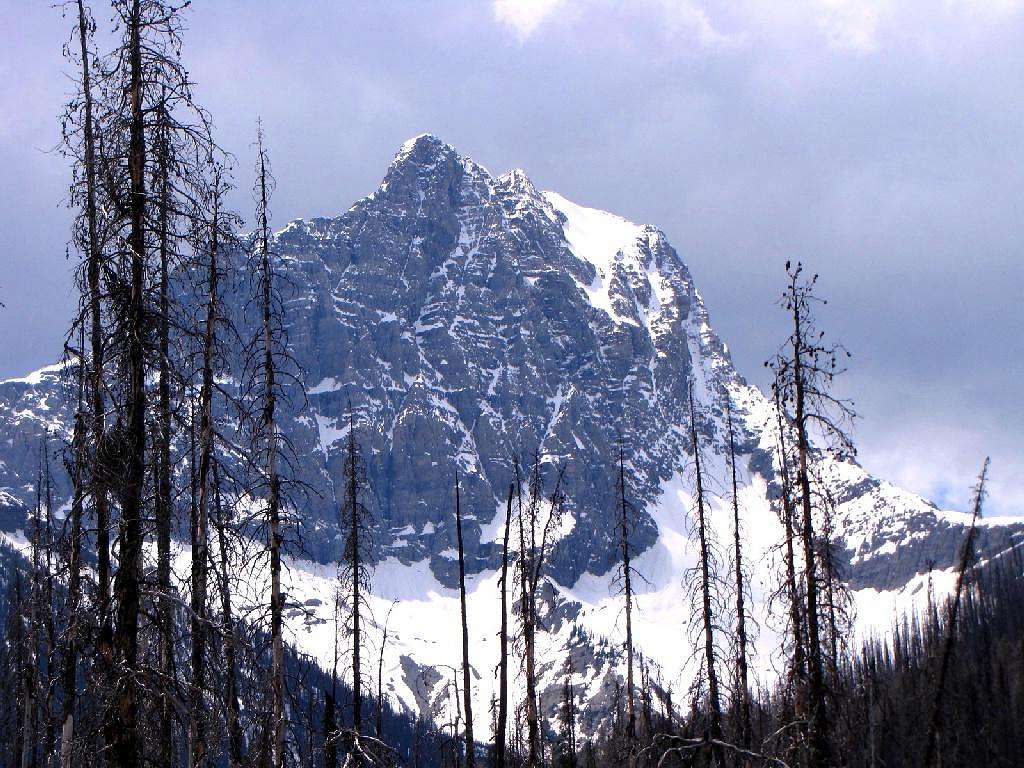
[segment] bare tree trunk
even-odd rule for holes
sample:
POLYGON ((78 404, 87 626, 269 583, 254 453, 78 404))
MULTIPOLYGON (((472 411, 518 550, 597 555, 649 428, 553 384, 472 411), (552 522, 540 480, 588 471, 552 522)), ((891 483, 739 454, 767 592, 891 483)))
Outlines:
POLYGON ((192 677, 190 695, 190 765, 194 768, 201 768, 206 761, 207 748, 205 731, 206 647, 207 631, 208 539, 208 519, 211 466, 213 459, 214 444, 212 407, 214 362, 216 339, 216 327, 219 321, 218 299, 218 248, 221 181, 218 171, 213 180, 213 205, 208 270, 208 295, 204 337, 202 377, 200 395, 200 411, 198 503, 192 526, 191 596, 192 618, 192 677))
POLYGON ((337 671, 339 651, 338 645, 339 633, 339 594, 335 591, 334 600, 334 649, 330 692, 325 693, 325 768, 337 768, 337 747, 338 731, 336 713, 337 689, 337 671), (330 711, 330 718, 328 721, 328 707, 330 711))
POLYGON ((23 708, 21 768, 37 768, 37 721, 39 705, 39 638, 40 622, 39 611, 40 589, 40 558, 41 498, 42 476, 41 467, 37 473, 36 495, 31 546, 28 617, 25 645, 25 660, 22 671, 23 708))
POLYGON ((146 322, 144 303, 146 253, 145 230, 146 187, 145 182, 145 129, 142 99, 141 26, 140 0, 133 0, 127 21, 129 41, 127 54, 130 70, 129 98, 130 102, 129 170, 130 190, 129 209, 130 219, 131 283, 125 323, 127 354, 125 375, 128 393, 125 444, 126 473, 121 491, 120 556, 114 587, 117 615, 113 644, 118 670, 115 699, 107 725, 107 738, 111 768, 134 768, 141 758, 137 724, 139 707, 136 674, 139 622, 141 561, 143 538, 142 519, 142 500, 145 475, 145 352, 146 322))
POLYGON ((777 394, 775 401, 779 440, 780 464, 782 480, 783 523, 785 530, 785 564, 788 596, 789 600, 791 629, 793 636, 794 707, 798 718, 802 718, 805 713, 805 701, 806 667, 805 648, 806 644, 803 628, 801 602, 795 565, 794 532, 795 513, 793 503, 787 446, 782 415, 782 405, 777 394))
POLYGON ((44 433, 42 444, 45 485, 45 538, 43 542, 46 564, 41 587, 40 602, 42 610, 42 623, 45 634, 44 638, 45 654, 41 648, 40 657, 45 665, 45 675, 41 678, 42 714, 44 721, 42 747, 43 761, 48 764, 55 751, 56 737, 56 722, 53 709, 53 698, 55 691, 54 671, 57 657, 57 641, 54 617, 53 580, 55 571, 53 565, 54 540, 53 497, 48 434, 44 433))
POLYGON ((742 554, 738 497, 735 439, 730 398, 726 395, 726 409, 729 445, 729 460, 731 475, 734 534, 734 553, 736 604, 736 673, 737 689, 735 693, 737 707, 739 746, 746 748, 750 746, 751 736, 751 723, 747 652, 748 643, 746 627, 745 600, 745 585, 742 561, 742 554))
MULTIPOLYGON (((77 687, 78 617, 80 594, 81 546, 81 529, 86 480, 84 473, 85 447, 83 400, 83 382, 86 375, 86 360, 83 317, 82 324, 83 339, 79 349, 79 394, 74 431, 74 497, 72 505, 72 520, 67 609, 67 637, 63 667, 63 700, 60 763, 61 768, 70 768, 74 735, 74 715, 77 687)), ((101 375, 102 353, 99 326, 98 263, 100 258, 97 229, 95 196, 96 190, 92 103, 88 45, 89 27, 83 0, 77 0, 79 41, 81 54, 86 184, 87 278, 89 286, 89 304, 93 311, 92 347, 94 358, 99 348, 100 360, 92 360, 96 370, 92 378, 94 419, 99 421, 98 435, 94 427, 95 446, 103 431, 102 398, 98 382, 101 375)), ((98 559, 98 574, 100 582, 101 627, 104 623, 103 606, 109 597, 109 553, 104 557, 101 549, 98 559)), ((102 505, 94 477, 93 493, 96 498, 97 513, 103 507, 103 519, 97 521, 98 537, 108 529, 104 497, 102 505)))
MULTIPOLYGON (((709 732, 711 739, 722 740, 722 720, 719 685, 714 645, 714 616, 711 597, 711 557, 704 505, 704 492, 698 433, 696 427, 696 416, 691 389, 689 393, 690 415, 690 434, 694 452, 696 483, 698 533, 700 558, 701 600, 705 663, 708 682, 710 723, 709 732)), ((724 765, 720 750, 715 750, 715 761, 720 766, 724 765)))
POLYGON ((173 761, 173 738, 170 681, 173 674, 174 648, 171 585, 171 541, 172 491, 170 450, 171 432, 169 320, 169 218, 170 196, 168 167, 170 150, 167 139, 166 104, 161 102, 160 115, 162 123, 158 132, 159 236, 159 309, 157 321, 159 325, 157 432, 156 469, 157 492, 155 502, 155 515, 157 542, 157 571, 159 647, 159 670, 162 677, 160 700, 160 722, 156 746, 163 766, 171 766, 173 761))
POLYGON ((627 718, 626 733, 628 757, 630 766, 635 765, 637 748, 635 702, 634 695, 634 653, 632 631, 632 612, 631 557, 629 539, 629 508, 626 498, 626 481, 624 467, 624 449, 620 443, 619 450, 619 466, 620 542, 622 561, 623 587, 625 603, 626 637, 625 646, 627 661, 626 701, 627 707, 627 718))
POLYGON ((803 362, 804 332, 799 304, 793 304, 794 335, 793 340, 793 376, 795 395, 795 420, 798 459, 797 478, 800 490, 802 514, 802 541, 804 558, 808 653, 808 702, 810 709, 810 768, 824 768, 831 763, 829 746, 828 723, 818 605, 817 565, 814 550, 815 539, 810 478, 809 455, 810 448, 807 430, 803 362))
POLYGON ((337 729, 335 709, 335 700, 333 692, 327 692, 325 696, 323 723, 323 728, 325 744, 324 750, 325 760, 325 768, 336 768, 337 764, 337 751, 334 742, 335 736, 337 729))
POLYGON ((61 718, 60 768, 70 768, 74 737, 74 714, 77 697, 77 680, 81 583, 81 538, 84 486, 83 468, 85 457, 85 414, 83 409, 82 382, 84 375, 84 358, 79 357, 79 396, 73 435, 73 491, 69 548, 69 568, 66 607, 66 632, 62 666, 62 686, 63 696, 61 718))
MULTIPOLYGON (((354 432, 354 421, 350 407, 349 462, 349 480, 348 487, 350 514, 351 538, 350 552, 352 573, 351 595, 352 627, 352 686, 353 708, 353 731, 357 741, 361 735, 362 719, 361 655, 361 580, 360 576, 362 567, 360 533, 361 522, 359 512, 358 487, 359 479, 354 432)), ((355 766, 362 766, 361 751, 359 747, 353 751, 355 766)))
MULTIPOLYGON (((563 689, 563 708, 564 728, 563 732, 565 756, 564 768, 576 768, 577 762, 577 751, 575 696, 572 681, 573 672, 571 651, 566 660, 566 674, 563 689)), ((635 759, 635 756, 631 755, 631 759, 635 759)))
POLYGON ((980 518, 984 499, 989 459, 986 457, 975 491, 972 508, 972 520, 960 554, 958 574, 952 602, 949 607, 946 631, 943 639, 929 728, 927 734, 924 768, 937 768, 939 761, 938 739, 942 725, 942 705, 949 666, 951 662, 956 635, 956 625, 962 600, 965 574, 972 559, 977 520, 980 518))
POLYGON ((383 708, 385 697, 383 689, 383 670, 384 656, 387 645, 389 625, 391 612, 398 600, 392 602, 385 620, 383 630, 381 643, 378 660, 377 689, 376 728, 376 737, 382 741, 384 733, 383 725, 383 708))
POLYGON ((272 699, 271 727, 272 733, 272 768, 283 768, 285 733, 283 649, 282 621, 283 599, 281 584, 281 550, 283 542, 280 515, 280 479, 278 473, 278 451, 276 419, 276 390, 272 319, 272 276, 269 241, 269 223, 267 217, 268 193, 268 171, 261 130, 258 135, 259 171, 258 183, 259 205, 258 211, 259 243, 261 250, 262 291, 261 302, 263 333, 263 364, 264 386, 263 423, 267 441, 267 464, 269 541, 271 576, 271 677, 272 699))
POLYGON ((508 493, 505 528, 502 554, 501 589, 501 621, 499 642, 500 646, 499 667, 499 693, 495 733, 495 753, 494 768, 506 768, 506 734, 508 715, 508 621, 507 598, 508 552, 510 532, 512 525, 511 515, 514 486, 510 484, 508 493))
MULTIPOLYGON (((103 372, 104 358, 101 301, 100 273, 102 258, 98 229, 96 196, 97 192, 96 160, 92 89, 88 47, 89 23, 83 0, 77 0, 78 14, 78 29, 82 60, 83 127, 85 150, 86 198, 87 266, 86 273, 90 326, 91 365, 90 388, 90 402, 92 414, 92 437, 94 449, 100 445, 105 429, 103 389, 103 372)), ((99 611, 99 626, 104 627, 108 624, 111 579, 109 536, 109 513, 103 475, 94 466, 90 482, 97 519, 97 571, 99 611)))
POLYGON ((215 457, 212 464, 215 517, 221 561, 220 584, 225 672, 225 682, 224 701, 228 741, 229 768, 241 768, 243 761, 243 735, 240 722, 240 717, 236 647, 237 641, 233 613, 229 565, 230 559, 227 537, 227 526, 221 496, 219 461, 215 457))
POLYGON ((460 602, 461 608, 463 662, 462 666, 463 678, 463 689, 465 716, 465 734, 466 768, 475 768, 475 742, 473 732, 473 720, 471 694, 471 673, 469 653, 469 640, 465 580, 465 567, 459 480, 456 472, 455 488, 456 494, 456 525, 459 565, 460 602))
MULTIPOLYGON (((535 620, 533 595, 534 591, 531 577, 534 556, 532 544, 529 555, 526 547, 523 515, 520 502, 519 516, 520 560, 523 625, 524 655, 526 666, 526 713, 528 736, 528 753, 526 765, 529 768, 539 768, 541 759, 540 747, 539 719, 537 710, 535 656, 534 650, 535 636, 535 620)), ((531 521, 531 539, 533 539, 534 525, 531 521)))

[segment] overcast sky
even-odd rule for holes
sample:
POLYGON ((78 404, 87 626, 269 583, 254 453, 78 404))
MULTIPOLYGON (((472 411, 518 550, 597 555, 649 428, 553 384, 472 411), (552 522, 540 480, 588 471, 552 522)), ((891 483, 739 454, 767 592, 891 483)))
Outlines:
MULTIPOLYGON (((275 226, 297 217, 338 214, 376 186, 401 141, 429 130, 496 173, 522 166, 540 188, 662 228, 690 266, 719 330, 746 376, 764 385, 762 364, 786 334, 782 312, 773 303, 782 288, 785 259, 801 259, 818 273, 830 302, 823 325, 854 353, 843 386, 863 415, 856 432, 866 468, 949 506, 963 507, 983 456, 993 455, 990 512, 1024 512, 1022 431, 1024 400, 1024 0, 512 0, 353 2, 195 0, 184 52, 202 100, 214 114, 220 139, 239 159, 237 207, 248 212, 252 139, 256 115, 262 115, 280 186, 273 203, 275 226)), ((60 138, 57 117, 70 86, 60 49, 71 27, 47 1, 0 0, 0 302, 0 377, 22 374, 57 358, 72 302, 65 251, 69 217, 62 203, 69 172, 53 148, 60 138)), ((107 10, 95 2, 104 29, 107 10)))

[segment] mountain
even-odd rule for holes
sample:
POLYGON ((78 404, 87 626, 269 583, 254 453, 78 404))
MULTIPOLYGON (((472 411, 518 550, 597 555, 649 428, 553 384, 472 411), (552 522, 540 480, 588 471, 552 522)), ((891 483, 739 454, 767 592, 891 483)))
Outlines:
MULTIPOLYGON (((516 461, 525 466, 539 453, 550 471, 563 466, 567 514, 557 533, 545 603, 546 632, 542 650, 543 703, 553 716, 565 656, 572 655, 589 729, 607 713, 619 668, 619 610, 612 577, 618 548, 614 486, 620 439, 640 519, 633 537, 643 577, 635 637, 646 658, 659 667, 662 688, 685 686, 695 671, 686 636, 687 591, 681 584, 692 559, 688 386, 699 404, 696 417, 712 488, 724 494, 713 503, 712 524, 723 545, 731 534, 726 477, 725 402, 731 402, 736 424, 747 551, 753 570, 754 603, 761 622, 759 674, 769 677, 776 632, 766 609, 775 584, 777 540, 774 415, 770 402, 737 372, 684 263, 661 231, 539 191, 521 170, 496 177, 434 136, 422 135, 402 145, 378 189, 338 217, 294 221, 276 235, 277 268, 286 284, 290 347, 305 379, 306 401, 295 391, 283 427, 296 449, 298 474, 315 492, 300 500, 307 559, 294 558, 289 576, 295 643, 326 660, 331 648, 332 561, 338 548, 335 485, 340 484, 350 402, 367 463, 378 565, 373 592, 377 635, 395 599, 384 663, 386 690, 408 708, 444 719, 451 674, 445 666, 459 664, 453 484, 457 470, 462 482, 479 713, 486 713, 496 660, 496 588, 505 499, 516 461)), ((835 503, 835 539, 862 629, 885 625, 896 609, 912 605, 929 577, 942 589, 969 520, 871 476, 856 464, 819 454, 814 461, 835 503)), ((0 527, 13 533, 34 501, 38 436, 46 429, 67 436, 72 403, 57 366, 0 383, 0 527)), ((1024 537, 1024 519, 985 520, 978 545, 992 556, 1024 537)), ((66 501, 67 482, 60 480, 57 493, 66 501)))

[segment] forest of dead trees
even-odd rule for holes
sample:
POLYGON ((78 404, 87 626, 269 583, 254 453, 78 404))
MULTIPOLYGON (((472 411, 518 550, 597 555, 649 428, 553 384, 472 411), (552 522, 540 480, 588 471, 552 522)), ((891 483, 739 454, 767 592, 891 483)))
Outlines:
MULTIPOLYGON (((269 209, 274 183, 264 135, 254 120, 252 230, 226 204, 236 160, 216 143, 210 115, 196 102, 183 54, 184 8, 168 0, 114 0, 99 20, 78 0, 63 4, 69 35, 65 51, 77 87, 63 114, 64 150, 74 169, 69 198, 77 216, 72 237, 79 308, 67 335, 65 377, 76 404, 72 434, 40 441, 35 505, 24 524, 25 548, 2 550, 3 625, 0 646, 0 767, 262 766, 491 766, 505 768, 629 766, 939 766, 1020 764, 1024 710, 1024 561, 1017 550, 984 567, 974 560, 974 524, 962 544, 955 591, 894 628, 890 638, 850 648, 852 616, 832 538, 832 502, 814 470, 819 451, 850 454, 851 404, 831 394, 846 351, 827 344, 815 323, 815 280, 790 263, 781 306, 791 320, 791 334, 770 363, 777 416, 776 511, 784 534, 771 610, 781 626, 780 675, 770 688, 759 687, 750 668, 753 634, 731 404, 724 392, 732 536, 715 541, 702 443, 704 404, 689 400, 693 508, 678 511, 691 525, 699 564, 685 576, 690 600, 679 608, 681 642, 700 670, 691 686, 674 694, 633 644, 632 621, 637 606, 634 534, 639 512, 632 498, 628 434, 620 437, 608 494, 620 557, 614 580, 623 606, 622 677, 599 731, 585 738, 571 654, 563 660, 561 702, 554 712, 541 707, 539 637, 545 630, 544 591, 552 546, 564 511, 563 472, 537 454, 513 468, 501 541, 499 660, 491 711, 474 712, 463 540, 463 499, 459 477, 452 477, 452 504, 457 533, 462 644, 452 670, 452 718, 444 725, 391 709, 383 689, 383 650, 375 659, 364 640, 373 575, 373 528, 357 411, 351 405, 339 499, 334 659, 309 659, 287 644, 282 558, 301 553, 300 525, 306 489, 294 479, 295 453, 279 424, 283 407, 301 407, 301 372, 288 354, 286 304, 275 268, 269 209), (55 510, 52 477, 59 461, 73 484, 70 504, 55 510), (229 311, 228 295, 244 295, 244 317, 229 311), (240 598, 255 590, 265 599, 256 611, 240 598), (189 553, 185 574, 175 567, 182 547, 189 553)), ((975 490, 974 516, 983 510, 985 469, 975 490)))

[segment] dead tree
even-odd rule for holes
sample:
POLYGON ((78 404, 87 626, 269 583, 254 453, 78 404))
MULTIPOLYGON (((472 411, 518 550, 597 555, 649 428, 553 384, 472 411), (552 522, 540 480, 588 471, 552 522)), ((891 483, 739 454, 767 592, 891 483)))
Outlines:
MULTIPOLYGON (((83 0, 75 0, 76 25, 79 46, 77 62, 81 76, 79 91, 66 107, 63 128, 65 153, 72 159, 75 175, 71 190, 71 200, 80 210, 75 224, 74 239, 85 258, 76 280, 81 296, 80 314, 77 322, 83 330, 88 326, 89 348, 88 388, 89 428, 93 454, 103 440, 105 431, 104 364, 105 352, 102 310, 103 295, 101 272, 104 267, 103 238, 99 209, 102 190, 97 165, 97 134, 92 73, 93 56, 89 44, 95 29, 95 24, 83 0)), ((96 530, 97 625, 106 628, 109 617, 111 575, 109 534, 110 525, 105 473, 97 470, 93 461, 90 467, 83 467, 83 483, 88 485, 94 509, 96 530)), ((83 343, 80 351, 83 366, 86 353, 83 343)), ((66 53, 72 57, 70 47, 66 53)))
POLYGON ((277 423, 277 405, 280 383, 279 359, 282 353, 281 342, 280 302, 271 260, 269 213, 268 203, 274 184, 268 153, 263 142, 262 126, 257 130, 257 178, 255 188, 257 226, 256 231, 255 268, 257 276, 255 298, 260 317, 259 336, 254 346, 258 353, 258 393, 259 415, 256 433, 262 439, 263 471, 266 494, 268 543, 271 577, 270 612, 271 646, 271 768, 284 768, 285 743, 283 613, 283 597, 281 583, 283 534, 281 515, 280 439, 277 423))
POLYGON ((158 286, 158 304, 156 316, 158 326, 156 431, 154 448, 156 484, 154 510, 157 544, 157 607, 159 642, 159 672, 162 679, 158 736, 155 742, 163 760, 167 765, 173 761, 174 746, 170 681, 174 673, 173 597, 171 593, 171 535, 173 511, 173 494, 171 452, 171 425, 170 278, 172 241, 172 209, 171 168, 173 151, 170 134, 170 118, 166 98, 162 98, 156 108, 157 122, 154 151, 156 169, 154 182, 157 205, 158 286))
MULTIPOLYGON (((208 122, 192 101, 191 84, 180 59, 181 7, 161 0, 113 0, 113 10, 120 41, 95 70, 100 79, 87 85, 91 130, 83 130, 85 185, 87 248, 86 286, 93 340, 93 374, 106 382, 106 398, 97 395, 93 415, 96 434, 90 473, 97 507, 99 560, 107 560, 105 498, 118 503, 118 566, 110 601, 104 595, 106 573, 99 574, 101 626, 98 643, 105 667, 112 670, 111 705, 105 708, 104 736, 107 758, 111 766, 135 765, 142 758, 141 717, 145 717, 148 689, 139 688, 143 677, 139 664, 141 617, 143 610, 142 555, 150 509, 146 509, 148 379, 153 370, 152 343, 158 332, 159 306, 153 307, 153 251, 157 247, 161 206, 161 181, 149 182, 161 159, 156 150, 161 129, 167 131, 182 145, 208 144, 208 122), (169 105, 167 115, 192 110, 187 121, 154 119, 161 101, 169 105), (104 428, 103 399, 109 398, 114 423, 104 428), (117 370, 103 375, 108 361, 117 370)), ((178 194, 188 196, 183 187, 193 181, 179 176, 178 194)), ((86 39, 81 29, 85 11, 81 7, 79 36, 86 39)), ((99 572, 109 567, 100 561, 99 572)))
POLYGON ((831 764, 830 729, 824 668, 825 653, 821 636, 818 589, 821 570, 815 553, 816 537, 814 514, 816 499, 812 485, 811 431, 840 456, 853 455, 853 446, 844 428, 855 416, 850 403, 831 394, 831 386, 836 375, 842 372, 838 359, 849 355, 842 346, 825 344, 822 332, 815 327, 813 304, 823 301, 813 293, 817 275, 806 281, 802 276, 802 265, 791 266, 787 261, 788 286, 780 302, 792 318, 792 333, 783 348, 769 364, 775 374, 775 386, 779 388, 779 399, 795 434, 797 459, 796 476, 801 513, 800 527, 804 559, 805 610, 807 634, 807 702, 810 722, 809 745, 809 763, 812 768, 823 768, 831 764), (788 412, 790 406, 794 409, 790 419, 788 412))
POLYGON ((526 691, 525 711, 528 735, 527 768, 539 768, 543 762, 540 722, 537 694, 536 635, 539 623, 538 606, 539 591, 552 544, 553 531, 561 519, 564 506, 562 487, 564 470, 558 469, 552 492, 547 499, 547 514, 543 519, 545 503, 541 459, 536 455, 529 481, 529 498, 525 510, 521 504, 522 492, 518 494, 520 499, 518 513, 519 552, 518 565, 521 598, 518 610, 520 621, 525 663, 526 691))
POLYGON ((455 510, 458 556, 459 560, 459 582, 462 632, 462 655, 463 691, 465 715, 465 734, 466 768, 475 768, 475 742, 473 732, 473 721, 471 691, 471 670, 469 650, 469 639, 465 579, 465 562, 459 480, 456 471, 455 484, 455 510))
POLYGON ((499 637, 499 663, 498 667, 499 687, 495 727, 494 768, 506 768, 508 706, 508 610, 507 606, 508 596, 507 582, 509 558, 509 541, 512 524, 512 504, 515 488, 515 484, 510 484, 508 492, 502 555, 502 565, 500 581, 501 597, 500 595, 501 615, 499 637))
POLYGON ((794 712, 798 721, 803 721, 806 714, 804 702, 807 676, 806 661, 806 640, 803 624, 802 596, 796 571, 794 499, 789 464, 789 445, 783 423, 782 407, 776 387, 775 404, 777 427, 779 466, 782 489, 781 498, 782 521, 785 539, 784 561, 785 581, 784 587, 789 615, 789 629, 792 634, 793 656, 791 674, 794 712))
POLYGON ((337 729, 335 691, 330 691, 325 694, 323 719, 324 757, 325 768, 337 768, 337 752, 336 737, 337 729))
MULTIPOLYGON (((712 598, 714 569, 712 561, 711 534, 708 528, 705 507, 706 503, 699 437, 696 422, 696 411, 691 387, 688 392, 690 415, 690 435, 694 458, 695 488, 695 509, 699 547, 698 584, 700 596, 699 619, 703 641, 705 673, 707 677, 709 722, 708 733, 711 743, 722 740, 722 716, 714 630, 716 619, 712 598)), ((724 759, 720 748, 712 747, 712 753, 717 764, 724 768, 724 759)))
POLYGON ((334 617, 333 660, 331 674, 331 686, 330 691, 325 692, 324 734, 325 746, 325 768, 337 768, 337 762, 339 735, 337 716, 337 675, 339 655, 339 615, 341 599, 340 589, 336 588, 334 595, 334 617))
POLYGON ((371 587, 372 564, 370 558, 372 527, 371 514, 363 499, 367 491, 366 471, 356 433, 355 415, 350 402, 348 408, 349 431, 347 435, 344 472, 345 482, 345 496, 340 508, 339 525, 342 534, 343 550, 338 573, 339 587, 348 604, 347 632, 350 639, 350 672, 352 692, 352 727, 346 730, 347 766, 359 768, 391 756, 380 740, 363 733, 363 709, 362 624, 364 612, 369 610, 368 599, 371 587))
POLYGON ((242 731, 239 695, 237 651, 238 640, 232 602, 229 537, 230 515, 222 501, 220 463, 215 453, 212 460, 214 507, 213 520, 218 542, 220 566, 217 573, 219 584, 221 608, 221 625, 225 682, 223 700, 226 722, 228 762, 229 768, 240 768, 243 764, 244 735, 242 731))
POLYGON ((81 341, 77 354, 78 394, 70 456, 65 464, 72 481, 72 496, 70 514, 70 528, 67 545, 68 552, 67 593, 64 610, 65 622, 61 676, 62 701, 61 712, 61 738, 59 758, 60 768, 70 768, 74 746, 75 722, 74 718, 78 684, 78 657, 80 641, 80 619, 82 588, 82 520, 86 489, 84 476, 86 427, 87 414, 84 399, 85 382, 84 325, 81 329, 81 341))
POLYGON ((394 600, 390 607, 384 623, 381 642, 378 659, 377 682, 376 734, 377 739, 383 739, 383 710, 385 698, 383 687, 383 675, 384 657, 387 645, 390 617, 393 610, 398 601, 394 600))
POLYGON ((726 411, 729 446, 729 461, 731 480, 733 519, 733 552, 736 600, 735 651, 734 663, 735 677, 734 706, 738 728, 738 746, 745 748, 750 746, 752 733, 749 680, 748 675, 748 652, 747 619, 745 603, 746 587, 743 567, 736 459, 735 432, 732 417, 731 399, 726 392, 726 411))
POLYGON ((618 449, 617 505, 619 508, 618 523, 621 559, 617 579, 620 583, 624 601, 625 623, 625 643, 627 679, 626 684, 626 728, 625 735, 629 765, 635 765, 638 748, 637 742, 634 675, 634 651, 632 629, 632 620, 633 600, 630 534, 634 524, 634 512, 632 504, 627 499, 627 482, 624 463, 624 447, 620 439, 618 449))
POLYGON ((365 563, 366 509, 360 500, 359 495, 365 480, 365 470, 362 465, 359 447, 355 438, 354 418, 350 407, 349 432, 346 462, 346 502, 343 511, 343 523, 346 527, 344 561, 348 574, 352 645, 351 668, 353 711, 353 730, 356 740, 361 735, 362 721, 361 633, 360 622, 364 593, 369 591, 369 578, 365 563))
POLYGON ((124 475, 119 489, 121 516, 119 531, 120 557, 113 591, 116 613, 113 643, 117 673, 115 697, 107 728, 110 762, 117 768, 128 768, 138 763, 141 751, 137 719, 140 708, 137 674, 141 568, 143 537, 142 525, 146 443, 146 372, 145 339, 150 329, 145 309, 145 297, 148 248, 146 233, 146 143, 144 110, 143 29, 145 22, 141 0, 132 0, 119 8, 125 29, 124 56, 128 63, 128 141, 127 250, 130 264, 127 301, 123 321, 126 344, 121 374, 126 384, 126 393, 123 435, 124 475))
POLYGON ((562 727, 560 751, 561 761, 560 768, 576 768, 578 759, 578 751, 577 746, 575 693, 572 680, 573 674, 571 650, 566 658, 563 686, 562 709, 561 715, 562 727))
POLYGON ((986 457, 974 491, 974 496, 972 504, 972 519, 960 553, 956 585, 952 597, 948 605, 945 632, 942 642, 930 719, 927 733, 924 763, 925 768, 936 768, 940 763, 938 741, 942 726, 942 707, 947 677, 957 631, 957 620, 963 598, 965 576, 974 555, 974 542, 977 530, 976 525, 982 514, 989 461, 986 457))
POLYGON ((230 188, 224 177, 225 169, 214 160, 208 195, 210 221, 201 242, 205 255, 206 280, 205 317, 203 325, 201 377, 199 396, 199 413, 197 502, 191 524, 191 632, 192 636, 190 701, 189 714, 190 765, 194 768, 201 768, 207 760, 207 747, 205 731, 206 654, 208 627, 207 602, 209 551, 209 513, 215 443, 215 430, 213 410, 214 378, 218 363, 218 328, 223 318, 219 283, 222 269, 220 248, 224 233, 223 197, 230 188))
POLYGON ((25 616, 26 631, 23 636, 23 654, 21 687, 22 697, 21 750, 20 762, 21 768, 37 768, 39 755, 39 744, 38 719, 40 708, 41 683, 40 679, 41 615, 41 602, 42 497, 43 477, 40 451, 35 488, 36 503, 33 510, 29 565, 28 602, 27 611, 23 605, 20 610, 25 616))

